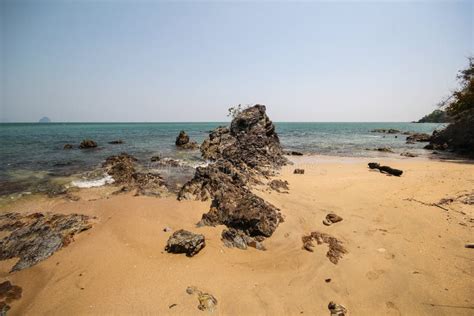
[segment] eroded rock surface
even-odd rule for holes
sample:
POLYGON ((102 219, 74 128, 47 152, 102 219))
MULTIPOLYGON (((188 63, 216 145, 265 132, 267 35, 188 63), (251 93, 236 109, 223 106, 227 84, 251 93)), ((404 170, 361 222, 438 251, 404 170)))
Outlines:
POLYGON ((268 177, 274 174, 274 170, 287 163, 287 159, 283 156, 283 152, 273 124, 266 114, 266 108, 262 105, 255 105, 236 115, 229 127, 219 127, 212 131, 200 147, 203 158, 212 161, 209 165, 197 168, 193 179, 184 185, 178 195, 178 199, 212 200, 210 211, 204 215, 198 225, 207 225, 214 226, 222 224, 247 236, 263 238, 270 237, 282 219, 279 210, 251 192, 249 188, 250 185, 260 183, 259 177, 268 177))
POLYGON ((136 158, 126 153, 122 153, 119 155, 111 156, 107 158, 103 165, 107 174, 113 177, 115 183, 123 186, 119 192, 127 192, 135 190, 136 195, 159 196, 166 195, 168 191, 166 187, 165 182, 161 176, 157 174, 148 172, 138 172, 135 167, 136 158))
POLYGON ((334 237, 330 235, 316 231, 309 233, 311 234, 302 237, 303 249, 311 252, 315 251, 313 249, 314 246, 313 241, 315 240, 319 246, 324 243, 328 244, 329 249, 326 255, 327 257, 332 263, 337 264, 342 257, 342 255, 347 253, 347 250, 343 246, 341 241, 334 237))
POLYGON ((21 270, 30 267, 47 258, 60 249, 73 241, 74 235, 91 228, 91 218, 85 215, 75 214, 63 215, 65 214, 41 213, 24 214, 18 213, 5 213, 0 216, 0 232, 7 233, 7 236, 0 240, 0 260, 19 258, 19 261, 12 267, 11 272, 21 270))
POLYGON ((197 234, 181 229, 172 234, 168 240, 165 250, 170 253, 185 253, 189 257, 196 255, 199 251, 205 247, 205 237, 201 234, 197 234))

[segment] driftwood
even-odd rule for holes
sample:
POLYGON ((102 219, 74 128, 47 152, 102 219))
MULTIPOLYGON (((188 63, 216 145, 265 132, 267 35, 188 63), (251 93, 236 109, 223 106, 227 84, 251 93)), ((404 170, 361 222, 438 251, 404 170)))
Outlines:
POLYGON ((370 169, 377 169, 381 172, 396 176, 401 176, 403 172, 402 170, 392 168, 388 166, 382 166, 378 163, 370 162, 368 165, 370 169))

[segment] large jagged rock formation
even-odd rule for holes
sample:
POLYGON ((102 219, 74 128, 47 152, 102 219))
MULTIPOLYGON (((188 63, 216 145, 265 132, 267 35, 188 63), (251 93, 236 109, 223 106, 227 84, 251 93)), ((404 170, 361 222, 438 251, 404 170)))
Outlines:
POLYGON ((178 195, 178 199, 212 200, 210 211, 204 215, 198 224, 214 226, 222 224, 239 232, 236 236, 246 235, 260 241, 266 237, 270 237, 282 220, 279 209, 265 201, 251 192, 249 186, 259 182, 259 176, 267 177, 273 174, 274 170, 287 163, 273 124, 266 114, 266 108, 262 105, 256 105, 240 112, 232 121, 230 127, 217 127, 201 145, 201 152, 203 157, 211 161, 208 166, 197 168, 194 178, 184 185, 178 195))

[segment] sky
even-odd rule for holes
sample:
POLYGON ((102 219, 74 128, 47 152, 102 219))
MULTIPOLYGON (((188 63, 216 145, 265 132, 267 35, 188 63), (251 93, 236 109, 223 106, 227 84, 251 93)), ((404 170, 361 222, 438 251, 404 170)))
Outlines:
POLYGON ((0 0, 0 122, 35 122, 45 115, 57 122, 104 122, 225 121, 228 107, 239 104, 265 104, 270 117, 275 121, 347 122, 352 121, 415 121, 435 109, 437 104, 457 87, 456 72, 467 65, 467 57, 474 53, 474 1, 374 1, 370 2, 220 1, 27 1, 0 0))

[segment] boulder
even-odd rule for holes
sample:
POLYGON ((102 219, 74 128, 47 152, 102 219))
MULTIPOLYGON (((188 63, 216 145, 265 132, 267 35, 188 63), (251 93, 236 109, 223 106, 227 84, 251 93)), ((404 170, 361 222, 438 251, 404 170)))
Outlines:
POLYGON ((408 136, 407 135, 406 141, 407 143, 422 142, 428 142, 431 140, 431 136, 429 134, 423 133, 414 133, 408 136))
POLYGON ((92 148, 96 148, 98 146, 96 142, 92 140, 89 139, 85 139, 80 143, 79 148, 84 149, 92 148))
POLYGON ((180 131, 180 132, 176 139, 175 144, 178 147, 182 149, 194 149, 198 148, 198 146, 196 142, 192 141, 190 141, 190 139, 186 132, 184 131, 180 131))
POLYGON ((189 257, 196 255, 201 249, 205 247, 205 237, 201 234, 197 234, 181 229, 172 234, 168 240, 165 250, 170 253, 185 253, 189 257))

